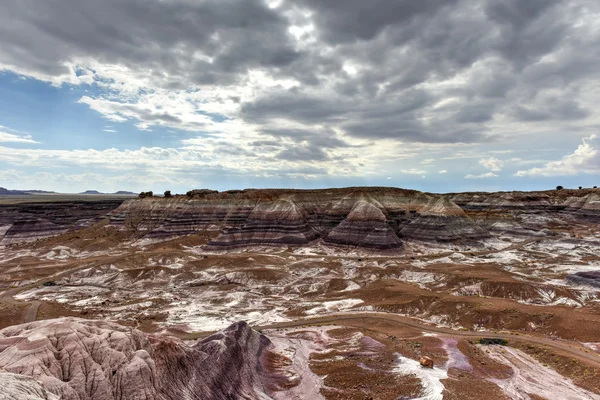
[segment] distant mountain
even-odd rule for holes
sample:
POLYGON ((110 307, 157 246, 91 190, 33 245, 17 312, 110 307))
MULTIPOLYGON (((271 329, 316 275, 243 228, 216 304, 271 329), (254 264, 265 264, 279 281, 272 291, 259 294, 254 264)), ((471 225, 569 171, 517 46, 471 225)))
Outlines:
POLYGON ((83 194, 96 195, 105 194, 103 193, 102 193, 96 190, 87 190, 84 192, 82 192, 78 194, 83 194))
POLYGON ((128 191, 118 191, 114 193, 106 193, 100 192, 96 190, 87 190, 84 192, 82 192, 78 194, 91 195, 136 195, 136 193, 128 191))
POLYGON ((1 187, 0 188, 0 195, 22 195, 39 194, 56 193, 51 191, 35 190, 11 190, 1 187))
POLYGON ((9 190, 5 188, 1 187, 0 188, 0 195, 6 195, 25 194, 29 194, 25 192, 17 190, 9 190))

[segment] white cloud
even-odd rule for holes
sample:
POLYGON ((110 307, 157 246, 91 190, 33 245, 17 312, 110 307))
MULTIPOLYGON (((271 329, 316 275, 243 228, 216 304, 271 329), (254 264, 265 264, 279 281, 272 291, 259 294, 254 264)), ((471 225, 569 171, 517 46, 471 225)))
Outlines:
POLYGON ((448 171, 444 169, 445 170, 441 170, 437 172, 440 174, 444 174, 448 173, 448 171))
POLYGON ((143 174, 131 173, 107 176, 91 171, 73 174, 63 173, 40 172, 29 174, 12 169, 0 171, 0 179, 8 189, 37 189, 50 190, 68 193, 78 192, 89 189, 110 192, 115 192, 119 190, 129 190, 140 191, 157 186, 168 187, 172 186, 193 187, 198 181, 189 177, 176 176, 152 172, 143 174))
POLYGON ((543 166, 525 170, 518 171, 515 175, 520 177, 527 176, 573 176, 581 173, 594 174, 600 174, 600 138, 596 135, 592 135, 581 140, 583 141, 574 152, 566 155, 560 160, 548 162, 543 166))
POLYGON ((427 172, 424 170, 418 169, 412 168, 414 169, 401 169, 400 172, 404 174, 415 175, 423 175, 427 172))
POLYGON ((36 144, 40 142, 36 142, 38 141, 33 140, 31 135, 22 135, 22 136, 5 132, 0 131, 0 143, 25 143, 36 144))
POLYGON ((487 172, 489 173, 486 173, 478 175, 469 174, 464 177, 464 179, 480 179, 493 178, 499 176, 491 172, 487 172))
POLYGON ((503 161, 500 160, 494 157, 490 157, 489 159, 480 159, 479 164, 492 171, 495 172, 501 171, 503 166, 503 161))

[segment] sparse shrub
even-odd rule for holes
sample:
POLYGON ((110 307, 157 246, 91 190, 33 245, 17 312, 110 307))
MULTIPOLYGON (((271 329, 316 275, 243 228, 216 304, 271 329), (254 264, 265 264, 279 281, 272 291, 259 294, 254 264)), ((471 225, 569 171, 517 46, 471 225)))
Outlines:
POLYGON ((168 190, 164 192, 164 196, 165 198, 169 198, 172 197, 171 191, 169 190, 168 190))
POLYGON ((204 198, 207 196, 214 194, 219 193, 219 192, 215 190, 205 189, 194 189, 196 190, 191 190, 187 192, 186 191, 186 196, 190 198, 204 198))
POLYGON ((594 189, 597 189, 597 186, 593 186, 594 189))
POLYGON ((142 199, 147 197, 151 197, 153 196, 153 192, 151 191, 147 191, 149 192, 142 192, 139 194, 139 198, 143 198, 142 199))
POLYGON ((556 186, 556 190, 561 190, 565 187, 558 185, 560 186, 556 186))
POLYGON ((584 188, 581 186, 579 186, 579 190, 582 190, 584 188))
POLYGON ((504 346, 508 345, 508 341, 504 339, 500 338, 481 338, 479 341, 480 344, 485 345, 500 345, 504 346))

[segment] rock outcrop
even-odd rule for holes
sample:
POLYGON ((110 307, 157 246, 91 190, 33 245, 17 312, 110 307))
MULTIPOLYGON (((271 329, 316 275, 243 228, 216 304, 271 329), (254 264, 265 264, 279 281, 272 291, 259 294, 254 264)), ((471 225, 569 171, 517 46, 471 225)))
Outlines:
POLYGON ((354 188, 312 190, 276 189, 252 189, 221 192, 208 190, 190 191, 188 195, 173 196, 169 198, 153 197, 106 201, 23 204, 0 207, 0 244, 9 244, 35 240, 87 227, 107 216, 112 227, 134 233, 136 238, 142 237, 162 240, 200 233, 212 239, 206 249, 212 251, 225 251, 237 248, 262 246, 293 247, 309 245, 316 241, 333 247, 350 249, 355 248, 376 251, 399 251, 406 240, 441 242, 474 242, 484 240, 493 235, 523 236, 541 232, 550 226, 567 225, 574 219, 583 223, 597 223, 600 219, 600 191, 596 189, 485 193, 481 192, 440 195, 394 188, 364 187, 354 188))
POLYGON ((306 216, 303 212, 293 201, 286 199, 280 199, 270 203, 258 204, 250 214, 242 226, 224 229, 220 235, 210 243, 207 249, 212 250, 218 250, 254 246, 275 246, 288 245, 297 246, 306 245, 318 237, 318 233, 308 224, 306 216))
POLYGON ((246 323, 240 322, 191 346, 171 338, 150 335, 112 323, 71 318, 64 318, 56 320, 41 321, 7 328, 0 331, 0 370, 16 375, 0 374, 0 381, 10 381, 17 399, 56 399, 50 395, 57 395, 63 400, 114 400, 153 399, 157 400, 202 399, 254 399, 265 398, 263 382, 267 377, 262 367, 263 352, 270 344, 269 339, 250 328, 246 323))
POLYGON ((566 201, 569 203, 569 209, 573 211, 575 215, 581 218, 594 221, 596 222, 600 222, 600 192, 596 191, 584 197, 580 198, 571 198, 566 201))
POLYGON ((325 237, 324 242, 334 245, 360 247, 369 249, 386 250, 402 249, 402 243, 392 228, 387 222, 388 219, 382 210, 372 203, 360 199, 354 206, 348 216, 325 237))
POLYGON ((600 286, 600 270, 595 270, 593 271, 584 271, 570 274, 566 276, 566 280, 572 283, 599 288, 600 286))
POLYGON ((35 241, 42 238, 58 235, 67 231, 67 228, 55 224, 45 219, 28 219, 14 222, 5 233, 0 244, 5 245, 16 243, 23 243, 35 241))
POLYGON ((45 390, 37 380, 27 376, 9 373, 4 373, 0 372, 0 400, 60 400, 59 397, 45 390))
POLYGON ((600 189, 590 189, 574 190, 564 189, 539 192, 500 192, 492 193, 478 192, 451 194, 447 197, 466 211, 483 211, 489 213, 509 213, 513 214, 534 213, 546 213, 573 216, 594 221, 600 218, 600 189))
POLYGON ((414 239, 442 241, 483 239, 488 236, 478 229, 460 207, 443 195, 432 195, 410 190, 378 187, 313 190, 250 190, 219 193, 202 191, 199 196, 177 196, 170 199, 154 198, 129 200, 110 214, 111 225, 124 228, 135 228, 148 238, 160 238, 173 237, 209 230, 217 230, 221 233, 206 246, 207 250, 214 251, 253 246, 301 246, 309 244, 317 239, 322 239, 324 244, 339 247, 381 251, 397 251, 403 247, 402 236, 414 239))
POLYGON ((77 230, 91 225, 101 220, 111 211, 120 206, 124 199, 117 199, 113 200, 73 201, 37 202, 0 205, 0 245, 28 242, 55 236, 70 230, 77 230))
POLYGON ((428 356, 421 356, 419 362, 422 367, 433 369, 431 368, 434 368, 434 363, 432 358, 428 356))

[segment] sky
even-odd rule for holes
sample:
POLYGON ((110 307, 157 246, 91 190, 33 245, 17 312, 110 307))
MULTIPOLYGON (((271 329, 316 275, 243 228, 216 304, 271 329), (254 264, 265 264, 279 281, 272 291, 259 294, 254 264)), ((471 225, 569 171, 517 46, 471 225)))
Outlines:
POLYGON ((556 186, 589 187, 600 184, 600 4, 595 0, 162 0, 3 0, 0 16, 0 186, 15 189, 38 189, 65 192, 126 190, 183 193, 194 188, 231 189, 270 187, 320 188, 354 186, 391 186, 438 192, 552 189, 556 186))

